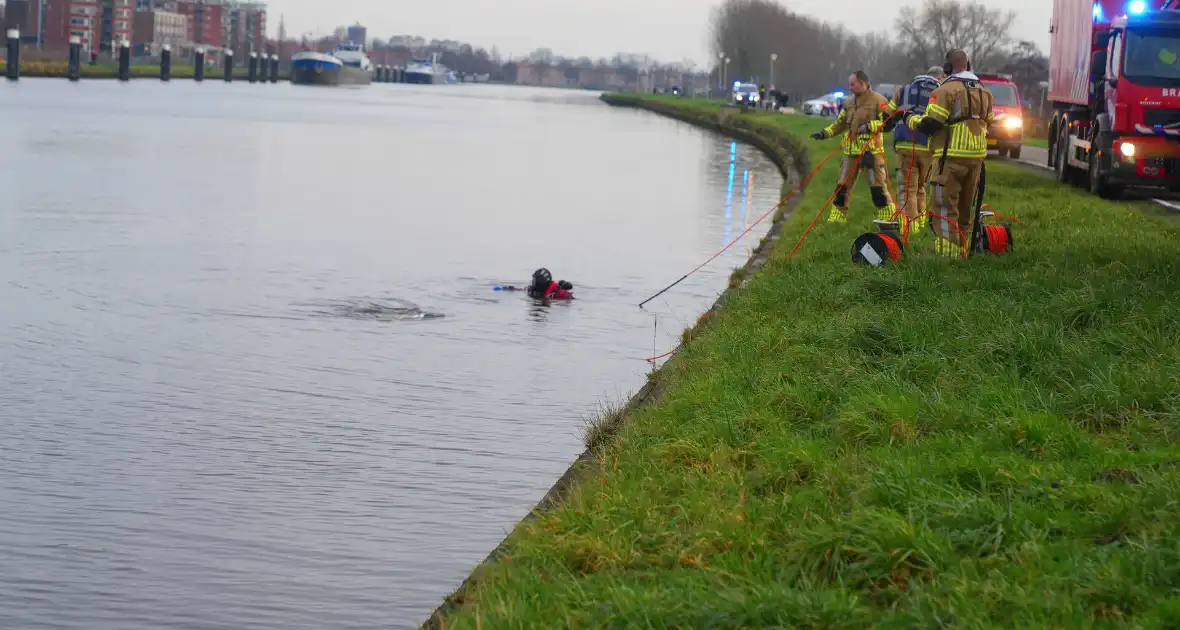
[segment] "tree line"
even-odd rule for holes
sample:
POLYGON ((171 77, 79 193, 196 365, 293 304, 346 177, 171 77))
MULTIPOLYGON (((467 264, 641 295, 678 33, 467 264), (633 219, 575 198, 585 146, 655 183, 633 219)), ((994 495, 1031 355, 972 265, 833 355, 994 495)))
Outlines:
POLYGON ((892 32, 858 33, 793 12, 772 0, 727 0, 712 14, 710 40, 715 66, 711 75, 712 84, 718 85, 723 74, 729 82, 740 79, 773 85, 793 96, 808 98, 845 88, 849 72, 863 68, 874 83, 903 83, 934 65, 941 65, 947 49, 962 48, 970 53, 974 70, 1012 74, 1024 98, 1036 102, 1042 91, 1038 83, 1048 78, 1048 60, 1033 42, 1016 40, 1010 35, 1016 12, 992 9, 974 0, 927 0, 919 6, 906 6, 897 14, 892 32), (771 54, 778 55, 770 77, 771 54))

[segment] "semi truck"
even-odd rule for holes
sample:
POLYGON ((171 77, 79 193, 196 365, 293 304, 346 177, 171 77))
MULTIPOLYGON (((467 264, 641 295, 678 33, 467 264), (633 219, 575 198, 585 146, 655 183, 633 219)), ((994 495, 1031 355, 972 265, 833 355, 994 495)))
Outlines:
POLYGON ((1049 95, 1054 114, 1049 126, 1048 164, 1059 180, 1086 187, 1094 194, 1113 198, 1127 187, 1149 187, 1180 191, 1180 0, 1054 0, 1051 27, 1049 95))

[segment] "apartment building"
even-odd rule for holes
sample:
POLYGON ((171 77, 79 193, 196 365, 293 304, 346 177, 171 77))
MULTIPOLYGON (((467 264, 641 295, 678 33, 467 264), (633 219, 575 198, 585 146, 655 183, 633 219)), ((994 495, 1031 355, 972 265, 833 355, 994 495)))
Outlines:
POLYGON ((71 4, 99 5, 99 17, 98 50, 112 52, 118 49, 120 42, 125 41, 131 42, 133 35, 133 16, 135 4, 132 0, 92 0, 79 2, 75 0, 71 4))
MULTIPOLYGON (((88 52, 99 50, 102 35, 101 30, 102 11, 101 0, 66 0, 57 2, 45 2, 40 10, 44 20, 43 45, 44 49, 60 51, 68 49, 70 37, 76 37, 80 39, 83 51, 88 52)), ((125 36, 130 37, 129 28, 125 36)))
POLYGON ((134 16, 134 41, 137 47, 142 45, 151 55, 158 55, 164 45, 169 45, 174 49, 178 50, 188 42, 187 35, 187 17, 181 14, 157 9, 153 10, 137 11, 134 16))
POLYGON ((259 2, 242 2, 235 0, 167 0, 162 3, 162 8, 186 16, 186 40, 209 49, 224 48, 233 49, 236 53, 263 52, 266 47, 266 4, 259 2))

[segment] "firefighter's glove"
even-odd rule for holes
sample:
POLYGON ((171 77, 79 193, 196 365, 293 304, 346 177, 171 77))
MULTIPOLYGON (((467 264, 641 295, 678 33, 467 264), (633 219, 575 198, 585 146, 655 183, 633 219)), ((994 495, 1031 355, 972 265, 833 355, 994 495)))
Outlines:
POLYGON ((818 131, 811 133, 810 137, 815 140, 822 140, 826 139, 826 132, 822 131, 818 131))

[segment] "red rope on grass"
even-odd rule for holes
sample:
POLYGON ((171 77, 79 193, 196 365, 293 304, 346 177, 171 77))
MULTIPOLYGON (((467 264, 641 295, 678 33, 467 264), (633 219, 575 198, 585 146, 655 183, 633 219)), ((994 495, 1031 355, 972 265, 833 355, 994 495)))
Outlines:
MULTIPOLYGON (((852 176, 856 175, 859 170, 859 165, 856 169, 848 169, 848 174, 832 194, 832 196, 827 198, 827 202, 815 214, 815 218, 812 219, 811 225, 808 225, 803 235, 799 237, 799 241, 787 256, 792 259, 812 230, 819 221, 819 217, 824 216, 824 210, 835 201, 835 196, 839 195, 840 191, 845 189, 848 183, 852 181, 852 176)), ((877 138, 878 134, 886 128, 883 122, 878 130, 873 132, 872 136, 867 141, 871 143, 877 138)), ((902 113, 902 110, 898 110, 885 119, 885 123, 889 123, 897 114, 902 113)), ((840 146, 844 146, 842 142, 840 146)))

